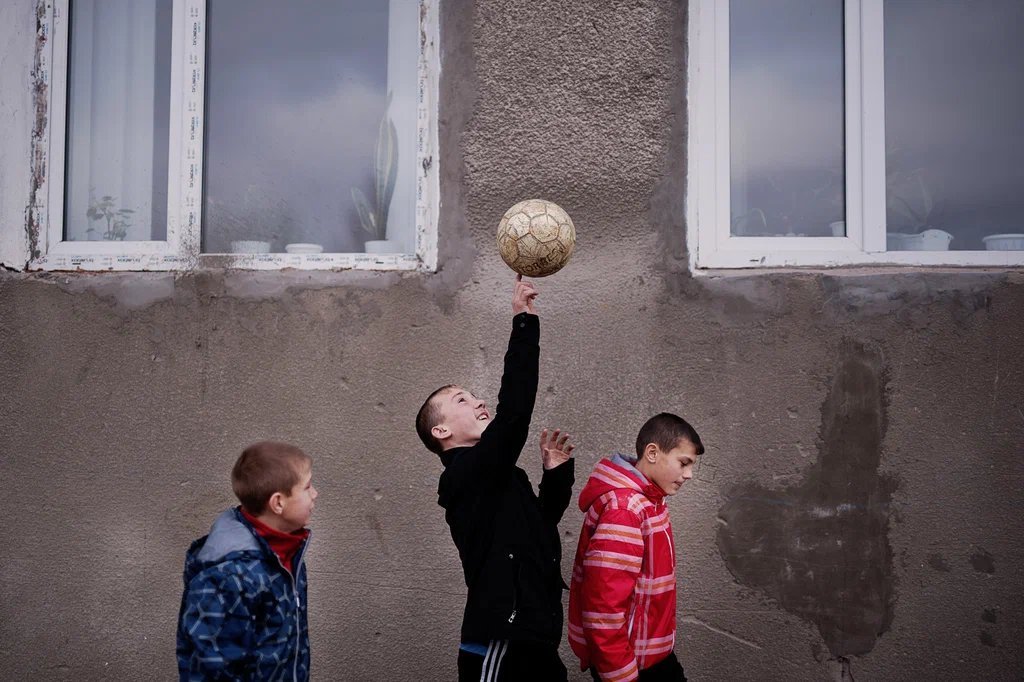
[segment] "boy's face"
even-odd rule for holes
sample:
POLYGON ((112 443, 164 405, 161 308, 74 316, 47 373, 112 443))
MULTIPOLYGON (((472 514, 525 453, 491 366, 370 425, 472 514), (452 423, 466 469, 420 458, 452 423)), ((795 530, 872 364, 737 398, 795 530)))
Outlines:
POLYGON ((432 429, 433 434, 444 444, 444 449, 475 445, 480 439, 483 432, 491 421, 491 415, 484 402, 465 389, 458 387, 454 387, 435 397, 441 416, 441 422, 432 429))
POLYGON ((657 444, 651 443, 646 446, 638 467, 652 482, 664 491, 666 495, 675 495, 684 483, 692 478, 694 465, 697 455, 697 447, 687 439, 681 439, 672 450, 664 451, 657 444))
POLYGON ((311 465, 306 465, 298 483, 286 494, 282 495, 282 504, 283 508, 279 516, 285 532, 292 532, 300 529, 309 524, 314 506, 314 502, 318 494, 311 481, 311 465))

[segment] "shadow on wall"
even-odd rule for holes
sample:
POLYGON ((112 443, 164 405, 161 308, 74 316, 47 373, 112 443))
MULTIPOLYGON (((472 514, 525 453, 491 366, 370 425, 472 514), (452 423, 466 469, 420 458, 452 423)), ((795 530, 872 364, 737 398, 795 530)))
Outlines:
POLYGON ((762 591, 788 611, 817 626, 832 655, 839 659, 868 653, 892 622, 894 592, 891 548, 888 540, 890 499, 897 486, 894 479, 879 474, 880 453, 886 426, 886 374, 880 354, 848 340, 842 346, 838 369, 822 408, 819 456, 798 485, 773 491, 752 483, 738 486, 728 492, 728 501, 719 511, 718 549, 732 574, 742 584, 762 591))

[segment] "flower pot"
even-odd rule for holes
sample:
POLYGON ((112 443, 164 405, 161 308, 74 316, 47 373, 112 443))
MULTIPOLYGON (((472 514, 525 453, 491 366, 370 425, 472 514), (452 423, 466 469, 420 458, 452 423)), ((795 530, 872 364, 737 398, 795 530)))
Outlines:
POLYGON ((983 241, 987 250, 1005 251, 1014 250, 1024 250, 1024 234, 1014 233, 1012 234, 997 234, 984 237, 983 241))
POLYGON ((907 240, 917 236, 909 233, 887 232, 886 237, 886 251, 895 251, 908 250, 907 240))
POLYGON ((938 229, 927 229, 916 235, 909 235, 904 239, 903 250, 922 251, 947 251, 954 236, 949 233, 938 229))
POLYGON ((369 240, 365 242, 365 252, 376 254, 389 254, 401 252, 397 241, 384 239, 386 240, 369 240))
POLYGON ((271 245, 270 241, 250 240, 242 240, 240 241, 233 241, 230 243, 231 253, 270 253, 271 245))
POLYGON ((290 254, 317 254, 322 253, 323 249, 322 245, 314 243, 290 243, 285 246, 285 251, 290 254))

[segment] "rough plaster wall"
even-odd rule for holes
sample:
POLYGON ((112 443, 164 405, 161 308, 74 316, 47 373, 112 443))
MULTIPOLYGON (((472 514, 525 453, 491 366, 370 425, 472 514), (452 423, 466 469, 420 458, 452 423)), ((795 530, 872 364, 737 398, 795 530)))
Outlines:
MULTIPOLYGON (((682 239, 684 18, 680 2, 456 1, 444 3, 441 270, 437 275, 257 274, 42 276, 0 275, 0 453, 7 505, 0 576, 0 669, 11 679, 170 679, 182 553, 231 499, 226 474, 242 445, 265 436, 294 441, 313 454, 319 491, 310 564, 315 678, 363 680, 451 680, 464 590, 459 566, 434 496, 440 464, 417 443, 411 420, 424 395, 442 382, 460 381, 493 398, 507 329, 510 276, 493 251, 493 227, 508 204, 528 196, 547 196, 571 211, 581 239, 570 266, 540 285, 542 320, 541 382, 534 424, 562 426, 577 437, 580 481, 601 455, 629 447, 642 420, 658 410, 678 411, 696 424, 708 447, 695 480, 671 503, 679 551, 679 653, 693 679, 951 679, 1016 679, 1024 675, 1022 500, 1024 277, 1018 273, 808 273, 689 278, 682 239), (757 557, 762 538, 790 559, 835 535, 853 542, 849 563, 868 570, 863 583, 850 579, 849 596, 817 583, 778 579, 778 557, 757 557), (847 526, 813 525, 809 513, 847 503, 846 474, 857 492, 879 490, 872 513, 847 526), (762 518, 742 498, 749 491, 793 502, 795 520, 754 534, 762 518), (857 620, 858 648, 830 635, 869 596, 882 594, 873 616, 857 620)), ((571 556, 581 516, 571 509, 562 524, 565 556, 571 556)), ((540 457, 528 447, 522 462, 537 481, 540 457)))

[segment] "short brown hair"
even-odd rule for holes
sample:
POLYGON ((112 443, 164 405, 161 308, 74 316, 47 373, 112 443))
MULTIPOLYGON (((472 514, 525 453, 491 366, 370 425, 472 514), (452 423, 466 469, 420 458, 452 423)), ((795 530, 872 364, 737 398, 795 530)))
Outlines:
POLYGON ((438 395, 447 389, 458 388, 453 384, 447 384, 437 389, 429 395, 418 412, 416 420, 416 427, 417 433, 427 449, 436 454, 441 454, 444 450, 439 440, 432 433, 432 429, 441 421, 441 411, 435 400, 438 395))
POLYGON ((686 440, 695 446, 697 455, 703 455, 704 447, 699 436, 694 428, 682 418, 672 413, 663 412, 652 417, 642 426, 636 441, 636 452, 638 457, 642 456, 647 444, 654 443, 663 451, 673 450, 681 441, 686 440))
POLYGON ((255 515, 263 512, 271 496, 276 492, 289 493, 295 485, 299 483, 306 466, 311 465, 312 458, 296 446, 280 442, 262 441, 248 446, 242 453, 236 462, 231 472, 232 489, 246 511, 255 515))

